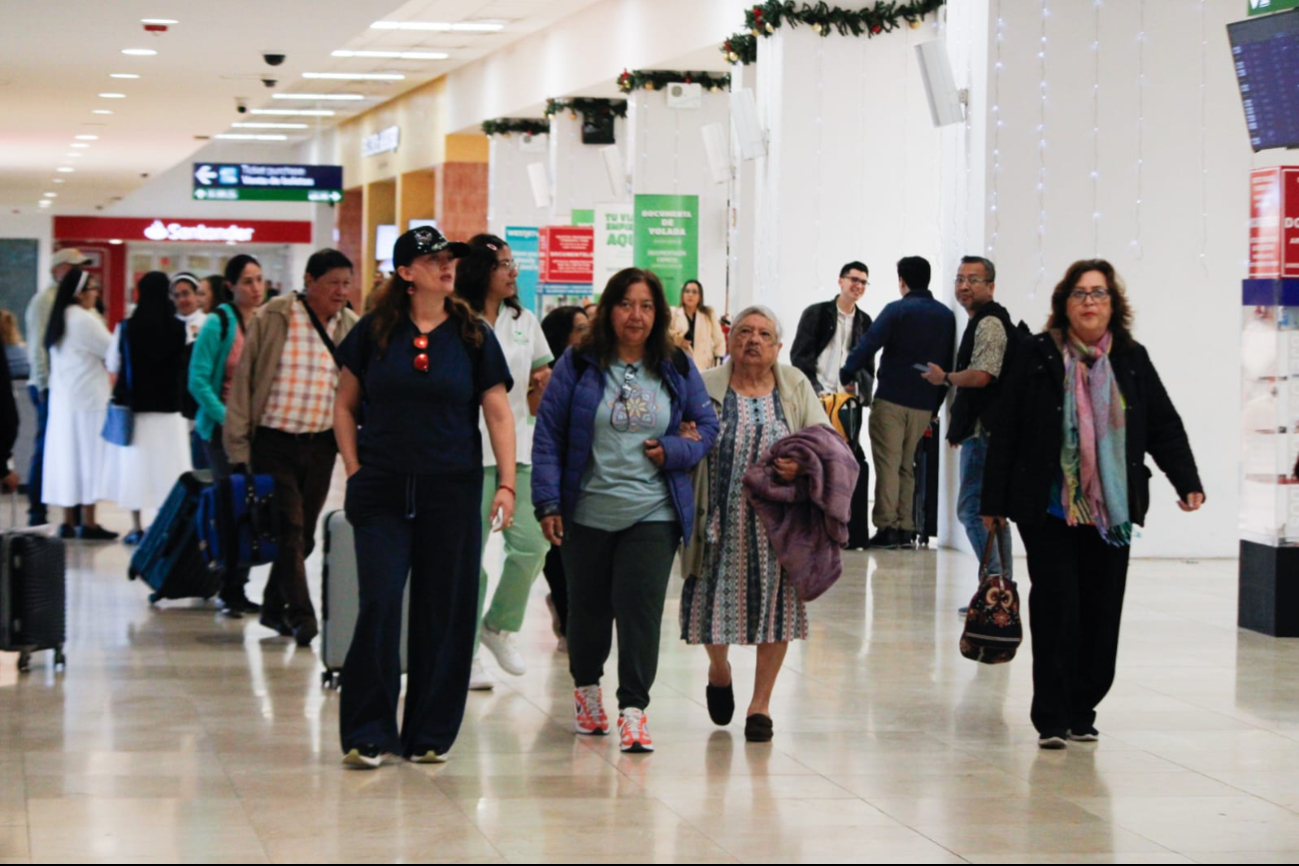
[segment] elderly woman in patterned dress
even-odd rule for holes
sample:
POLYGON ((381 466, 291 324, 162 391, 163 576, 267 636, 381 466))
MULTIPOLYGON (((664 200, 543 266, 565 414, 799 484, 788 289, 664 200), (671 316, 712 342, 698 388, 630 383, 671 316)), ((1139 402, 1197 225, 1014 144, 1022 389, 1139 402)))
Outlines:
MULTIPOLYGON (((729 361, 703 373, 704 383, 721 424, 716 446, 695 469, 694 487, 697 519, 683 556, 684 585, 680 608, 683 639, 690 645, 705 645, 710 662, 706 695, 710 716, 717 725, 728 725, 736 708, 728 653, 730 645, 757 645, 757 669, 753 695, 746 714, 745 737, 754 743, 771 741, 773 727, 768 704, 790 640, 807 638, 806 608, 780 565, 760 520, 742 491, 742 476, 775 441, 811 425, 829 423, 811 384, 799 369, 776 362, 782 345, 780 325, 771 310, 756 305, 739 313, 729 335, 729 361)), ((777 473, 792 482, 800 468, 794 460, 777 460, 777 473)))

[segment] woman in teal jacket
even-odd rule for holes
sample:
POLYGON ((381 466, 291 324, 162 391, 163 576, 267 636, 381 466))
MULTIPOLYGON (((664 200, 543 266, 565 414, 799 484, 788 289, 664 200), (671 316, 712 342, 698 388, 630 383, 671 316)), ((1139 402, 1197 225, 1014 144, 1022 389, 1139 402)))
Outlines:
MULTIPOLYGON (((233 294, 233 303, 222 304, 206 321, 195 342, 189 369, 188 388, 198 406, 195 429, 203 440, 214 475, 218 480, 228 476, 231 468, 222 443, 222 435, 230 383, 242 352, 245 326, 262 302, 264 294, 262 270, 253 256, 241 254, 232 258, 226 266, 225 277, 233 294)), ((261 609, 247 598, 245 588, 248 578, 248 569, 231 569, 226 571, 220 596, 225 612, 234 618, 246 613, 259 613, 261 609)))

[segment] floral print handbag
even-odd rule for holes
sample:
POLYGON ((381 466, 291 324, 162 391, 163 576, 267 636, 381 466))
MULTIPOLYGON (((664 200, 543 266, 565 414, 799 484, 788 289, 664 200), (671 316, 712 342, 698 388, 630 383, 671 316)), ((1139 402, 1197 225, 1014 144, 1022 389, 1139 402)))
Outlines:
POLYGON ((994 543, 998 545, 1002 562, 1008 561, 1007 554, 1001 544, 1000 532, 990 532, 980 564, 980 585, 969 605, 965 626, 960 641, 960 653, 968 659, 987 664, 999 664, 1011 661, 1023 639, 1023 629, 1020 614, 1020 600, 1015 582, 1002 574, 989 573, 989 564, 994 543))

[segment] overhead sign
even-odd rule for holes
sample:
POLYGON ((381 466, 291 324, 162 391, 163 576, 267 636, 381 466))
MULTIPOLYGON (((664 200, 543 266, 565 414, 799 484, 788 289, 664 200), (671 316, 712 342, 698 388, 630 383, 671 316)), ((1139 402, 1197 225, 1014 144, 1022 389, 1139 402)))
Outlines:
POLYGON ((311 165, 194 163, 192 197, 197 200, 230 201, 284 201, 337 202, 342 200, 342 167, 335 165, 311 165))
POLYGON ((138 242, 241 243, 313 243, 312 223, 308 221, 282 221, 260 220, 226 222, 194 219, 94 217, 55 216, 54 221, 54 237, 58 239, 138 242))
POLYGON ((1299 167, 1286 167, 1278 166, 1251 170, 1251 194, 1249 274, 1251 278, 1299 279, 1299 167))
POLYGON ((1288 9, 1299 8, 1299 0, 1248 0, 1248 14, 1252 16, 1266 14, 1288 9))
POLYGON ((371 135, 364 137, 362 144, 363 157, 369 157, 397 150, 400 142, 400 126, 391 126, 371 135))
POLYGON ((638 195, 634 199, 634 259, 636 267, 652 270, 660 279, 670 304, 675 305, 680 302, 680 291, 684 282, 698 277, 698 248, 699 204, 697 195, 638 195))
POLYGON ((593 227, 551 226, 540 229, 541 283, 591 284, 593 271, 593 250, 594 236, 593 227))

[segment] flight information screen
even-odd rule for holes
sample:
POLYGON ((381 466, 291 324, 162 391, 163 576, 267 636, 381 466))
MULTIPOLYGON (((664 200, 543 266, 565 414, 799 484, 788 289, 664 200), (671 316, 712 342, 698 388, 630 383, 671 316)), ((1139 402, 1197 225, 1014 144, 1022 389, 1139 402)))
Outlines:
POLYGON ((1299 147, 1299 9, 1229 24, 1228 31, 1234 62, 1253 150, 1299 147))

